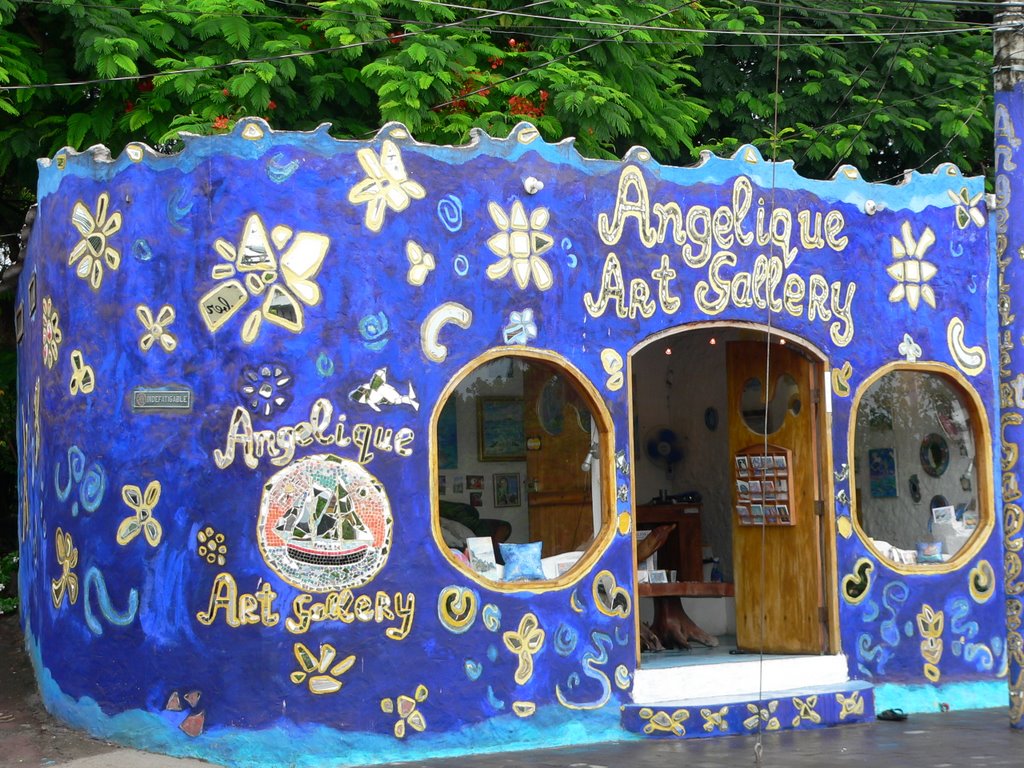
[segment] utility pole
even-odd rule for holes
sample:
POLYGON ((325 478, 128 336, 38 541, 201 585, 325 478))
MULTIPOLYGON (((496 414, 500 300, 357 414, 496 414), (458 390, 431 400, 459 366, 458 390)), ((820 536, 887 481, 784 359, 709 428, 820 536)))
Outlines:
POLYGON ((1024 400, 1013 394, 1012 383, 1024 379, 1024 173, 1020 133, 1024 131, 1024 3, 1004 1, 996 19, 994 34, 994 126, 996 247, 999 279, 998 290, 1001 459, 1001 483, 1004 519, 1004 555, 1010 724, 1015 728, 1024 728, 1024 575, 1021 568, 1024 549, 1024 503, 1018 480, 1024 461, 1021 450, 1024 439, 1024 400))

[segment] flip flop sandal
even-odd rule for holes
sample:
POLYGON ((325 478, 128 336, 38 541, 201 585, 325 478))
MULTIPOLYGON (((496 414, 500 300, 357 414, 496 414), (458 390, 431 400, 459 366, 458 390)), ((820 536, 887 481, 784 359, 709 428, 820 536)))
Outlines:
POLYGON ((902 721, 907 720, 908 716, 902 709, 896 708, 888 709, 878 714, 876 719, 887 721, 902 721))

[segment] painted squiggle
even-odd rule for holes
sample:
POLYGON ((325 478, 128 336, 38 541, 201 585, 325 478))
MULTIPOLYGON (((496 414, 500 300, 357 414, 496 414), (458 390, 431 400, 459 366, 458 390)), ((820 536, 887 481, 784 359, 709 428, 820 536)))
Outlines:
MULTIPOLYGON (((857 643, 857 654, 859 659, 868 662, 875 662, 876 672, 880 675, 885 674, 885 666, 892 655, 892 651, 884 644, 872 645, 873 637, 868 633, 862 633, 858 636, 857 643)), ((860 665, 861 670, 872 676, 875 674, 864 665, 860 665)))
POLYGON ((964 648, 964 659, 969 663, 975 664, 979 671, 990 671, 994 667, 995 661, 994 655, 987 645, 983 643, 967 643, 964 648))
MULTIPOLYGON (((577 710, 587 710, 598 709, 607 703, 611 695, 611 685, 608 676, 598 668, 608 662, 608 652, 613 646, 612 638, 605 632, 594 630, 590 635, 594 650, 587 650, 583 656, 584 675, 598 682, 602 693, 595 699, 585 702, 570 702, 563 693, 560 686, 556 684, 556 695, 560 704, 567 708, 577 710)), ((574 672, 569 678, 567 685, 567 689, 571 690, 579 685, 580 679, 578 674, 574 672)))
POLYGON ((865 601, 862 613, 862 619, 867 622, 873 622, 878 618, 880 611, 880 606, 875 600, 865 601))
POLYGON ((556 630, 554 636, 554 646, 557 654, 563 657, 568 657, 576 647, 578 640, 578 633, 574 628, 562 622, 556 630))
POLYGON ((883 591, 883 604, 889 613, 889 618, 882 622, 878 631, 883 642, 893 646, 899 645, 900 635, 896 620, 899 608, 905 603, 909 595, 909 590, 905 583, 896 581, 887 584, 883 591))
POLYGON ((965 598, 958 598, 953 601, 949 612, 950 616, 950 626, 954 634, 964 635, 969 639, 976 637, 979 631, 979 627, 976 621, 964 621, 970 614, 970 606, 965 598))
POLYGON ((131 624, 137 613, 139 601, 138 592, 133 586, 129 592, 127 608, 123 611, 116 610, 111 603, 103 575, 96 567, 91 567, 86 573, 84 581, 85 585, 84 606, 85 621, 90 630, 97 635, 103 635, 103 627, 94 614, 90 598, 91 592, 95 590, 99 607, 104 617, 110 624, 123 627, 131 624))

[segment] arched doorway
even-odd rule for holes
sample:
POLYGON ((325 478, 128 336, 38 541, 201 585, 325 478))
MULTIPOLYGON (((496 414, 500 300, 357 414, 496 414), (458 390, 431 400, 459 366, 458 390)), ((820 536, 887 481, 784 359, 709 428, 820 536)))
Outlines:
POLYGON ((682 598, 683 609, 721 641, 723 651, 816 654, 838 650, 826 574, 834 572, 829 497, 826 372, 824 356, 799 339, 759 325, 715 323, 679 327, 651 337, 631 353, 629 362, 633 468, 633 495, 639 536, 658 522, 673 520, 678 524, 654 562, 640 563, 638 594, 654 598, 640 601, 640 619, 652 619, 659 600, 682 598))

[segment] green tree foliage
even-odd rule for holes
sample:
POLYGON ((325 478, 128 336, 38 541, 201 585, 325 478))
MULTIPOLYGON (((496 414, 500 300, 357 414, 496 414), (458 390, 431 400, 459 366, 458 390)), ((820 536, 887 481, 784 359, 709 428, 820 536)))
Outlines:
POLYGON ((741 143, 756 143, 766 156, 794 160, 805 175, 828 179, 842 163, 854 165, 870 180, 893 179, 907 169, 931 170, 941 162, 955 162, 965 173, 986 174, 991 163, 992 127, 991 70, 992 65, 991 6, 882 0, 787 0, 779 7, 773 2, 718 1, 708 26, 719 31, 745 31, 741 37, 711 36, 695 70, 710 112, 697 140, 716 153, 728 153, 741 143))
POLYGON ((790 0, 781 3, 781 40, 776 35, 779 4, 754 0, 662 0, 328 0, 304 3, 287 0, 0 0, 0 232, 17 232, 35 176, 35 159, 69 146, 80 150, 100 142, 116 151, 135 139, 169 149, 180 132, 224 133, 243 115, 263 115, 278 129, 309 129, 328 121, 334 136, 367 138, 388 120, 402 120, 420 141, 462 143, 474 127, 502 136, 519 120, 530 120, 549 141, 575 135, 577 148, 587 156, 619 156, 632 144, 646 145, 662 163, 691 163, 702 146, 726 155, 742 143, 755 142, 767 156, 794 160, 807 175, 827 177, 840 162, 860 166, 868 178, 885 178, 905 169, 951 160, 970 172, 985 172, 991 142, 990 13, 928 0, 790 0))
MULTIPOLYGON (((692 60, 701 53, 699 35, 682 35, 660 28, 700 28, 707 14, 692 3, 673 8, 638 0, 594 4, 586 0, 463 0, 452 4, 425 0, 343 0, 307 3, 266 0, 57 0, 48 3, 0 0, 0 85, 81 84, 0 91, 0 169, 6 181, 0 196, 12 201, 18 184, 32 186, 37 156, 51 156, 65 144, 79 150, 100 142, 117 151, 132 139, 164 146, 182 131, 205 133, 229 131, 240 116, 265 116, 276 129, 309 129, 328 121, 338 137, 369 137, 386 121, 402 120, 420 140, 445 143, 466 141, 473 126, 501 136, 522 119, 533 121, 549 140, 578 135, 577 147, 587 155, 617 155, 635 143, 645 143, 664 157, 690 156, 695 133, 708 116, 701 100, 686 96, 696 88, 692 60)), ((11 205, 3 231, 16 231, 16 205, 11 205)))

